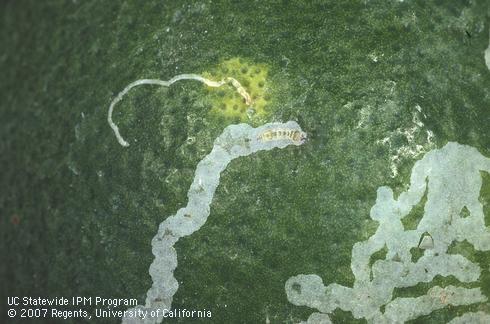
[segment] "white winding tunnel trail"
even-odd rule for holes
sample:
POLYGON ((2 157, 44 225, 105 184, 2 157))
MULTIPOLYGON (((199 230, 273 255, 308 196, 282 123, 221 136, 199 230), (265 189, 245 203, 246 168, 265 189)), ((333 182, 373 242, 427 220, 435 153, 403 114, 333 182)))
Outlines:
POLYGON ((232 125, 225 128, 223 132, 215 141, 211 152, 197 165, 194 180, 189 189, 187 206, 178 210, 176 214, 165 219, 160 225, 157 233, 152 241, 152 251, 155 258, 149 269, 153 282, 152 287, 148 290, 145 306, 138 306, 127 311, 127 316, 123 319, 123 323, 160 323, 163 319, 161 310, 158 316, 150 316, 151 313, 156 314, 157 309, 171 309, 172 299, 178 288, 178 283, 173 273, 177 266, 177 255, 174 245, 180 238, 192 234, 204 225, 210 213, 210 206, 222 172, 233 159, 252 154, 259 151, 285 147, 291 145, 302 145, 307 136, 295 121, 290 121, 286 123, 270 123, 257 128, 254 128, 247 124, 232 125), (270 136, 265 140, 263 134, 279 133, 277 136, 270 136), (142 318, 142 314, 147 314, 146 318, 142 318), (294 134, 289 137, 285 134, 294 134))

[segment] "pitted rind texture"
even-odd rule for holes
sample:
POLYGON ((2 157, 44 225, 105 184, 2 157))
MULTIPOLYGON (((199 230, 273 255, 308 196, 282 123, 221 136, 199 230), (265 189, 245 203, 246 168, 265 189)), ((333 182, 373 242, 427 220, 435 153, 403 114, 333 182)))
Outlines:
POLYGON ((462 282, 474 282, 479 279, 481 270, 479 266, 462 256, 448 253, 448 247, 455 241, 468 241, 477 251, 490 251, 490 230, 485 226, 483 210, 479 198, 482 182, 480 171, 490 172, 490 160, 471 147, 449 142, 445 147, 427 153, 412 169, 410 188, 395 200, 391 189, 387 187, 380 187, 377 192, 377 200, 370 213, 371 218, 379 222, 379 226, 375 234, 366 241, 355 243, 352 252, 351 269, 356 279, 352 288, 333 283, 325 287, 320 276, 302 274, 288 279, 285 285, 288 300, 295 305, 302 305, 314 308, 323 313, 331 313, 337 308, 351 312, 355 318, 365 318, 371 323, 401 323, 427 314, 450 305, 467 305, 486 301, 487 297, 482 294, 479 288, 468 289, 461 287, 448 286, 444 288, 436 286, 428 290, 426 294, 415 298, 392 298, 394 288, 412 287, 422 282, 431 282, 436 275, 453 276, 462 282), (405 230, 401 221, 422 198, 427 189, 427 198, 423 217, 415 230, 405 230), (412 263, 410 249, 417 248, 421 239, 428 232, 434 243, 423 250, 423 257, 412 263), (388 251, 385 260, 377 260, 371 267, 369 262, 372 255, 385 247, 388 251), (460 212, 465 206, 471 214, 466 217, 461 217, 460 212), (385 309, 383 314, 380 308, 384 305, 385 309))
MULTIPOLYGON (((210 212, 210 206, 222 172, 233 159, 249 155, 262 150, 270 150, 274 148, 284 148, 290 145, 299 145, 303 143, 287 139, 282 139, 264 142, 259 139, 260 134, 270 129, 277 128, 302 131, 299 125, 293 121, 285 123, 270 123, 260 127, 254 128, 247 124, 229 125, 215 141, 212 150, 197 166, 194 179, 188 192, 188 203, 186 207, 179 209, 175 215, 169 217, 159 225, 158 232, 152 241, 152 251, 155 258, 149 269, 153 284, 147 293, 146 306, 137 306, 133 310, 142 309, 150 312, 157 309, 171 309, 172 299, 177 290, 179 285, 173 274, 177 266, 177 255, 173 245, 182 237, 192 234, 205 224, 210 212)), ((124 318, 122 323, 160 323, 164 317, 147 317, 146 319, 136 318, 124 318)))

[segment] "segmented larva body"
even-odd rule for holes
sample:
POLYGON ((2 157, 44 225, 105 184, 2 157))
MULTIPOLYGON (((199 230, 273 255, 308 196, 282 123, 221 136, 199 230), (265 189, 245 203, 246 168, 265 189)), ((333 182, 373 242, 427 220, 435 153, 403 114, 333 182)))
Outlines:
POLYGON ((286 129, 279 128, 277 129, 270 129, 265 131, 258 136, 258 140, 264 141, 281 140, 288 139, 296 143, 303 143, 306 138, 306 134, 300 130, 286 129))

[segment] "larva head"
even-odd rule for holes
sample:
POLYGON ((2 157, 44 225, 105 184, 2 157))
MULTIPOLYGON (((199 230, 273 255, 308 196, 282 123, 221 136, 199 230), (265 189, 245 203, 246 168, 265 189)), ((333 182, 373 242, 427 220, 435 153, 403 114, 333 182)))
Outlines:
POLYGON ((296 131, 293 137, 293 140, 298 143, 301 144, 305 143, 307 140, 307 133, 302 131, 296 131))

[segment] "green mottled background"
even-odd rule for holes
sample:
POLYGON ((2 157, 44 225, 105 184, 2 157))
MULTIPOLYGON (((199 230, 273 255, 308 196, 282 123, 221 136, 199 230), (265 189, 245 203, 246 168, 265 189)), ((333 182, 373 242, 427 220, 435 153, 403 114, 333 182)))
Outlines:
MULTIPOLYGON (((209 118, 205 87, 195 82, 180 83, 167 90, 146 86, 133 91, 117 108, 114 118, 132 146, 121 148, 106 121, 107 107, 118 91, 139 77, 168 79, 176 74, 209 71, 223 60, 238 57, 270 66, 269 76, 276 85, 272 121, 296 120, 311 137, 306 145, 260 153, 233 161, 223 174, 206 224, 196 233, 176 243, 179 264, 175 274, 181 285, 172 304, 178 308, 212 310, 214 323, 289 323, 305 320, 313 310, 292 305, 287 301, 283 283, 291 276, 301 273, 317 273, 326 283, 353 284, 349 255, 353 244, 372 235, 377 225, 368 217, 378 186, 389 185, 398 193, 405 189, 413 162, 423 155, 404 155, 398 163, 399 176, 391 178, 390 159, 399 148, 411 144, 395 130, 412 128, 417 104, 423 109, 419 116, 424 125, 413 140, 427 151, 453 141, 473 146, 490 158, 490 71, 486 68, 483 53, 489 42, 490 4, 486 1, 194 1, 65 1, 5 0, 0 3, 0 251, 0 322, 6 322, 6 296, 94 296, 136 298, 142 303, 151 281, 147 271, 152 259, 150 242, 160 222, 184 205, 196 164, 210 151, 213 141, 230 121, 209 118), (388 136, 392 138, 391 147, 376 142, 388 136), (426 140, 426 129, 434 133, 433 145, 426 140), (197 137, 193 145, 185 141, 190 137, 197 137), (368 117, 357 127, 365 111, 368 117)), ((445 309, 420 320, 424 323, 443 323, 468 309, 489 311, 489 304, 445 309)), ((489 254, 472 253, 483 269, 480 287, 490 297, 489 254)), ((488 227, 490 223, 490 176, 486 174, 481 197, 488 227)), ((335 323, 356 322, 350 313, 336 311, 332 318, 335 323)), ((421 285, 399 295, 426 291, 428 285, 421 285)), ((451 282, 455 278, 437 278, 438 283, 451 282)))

